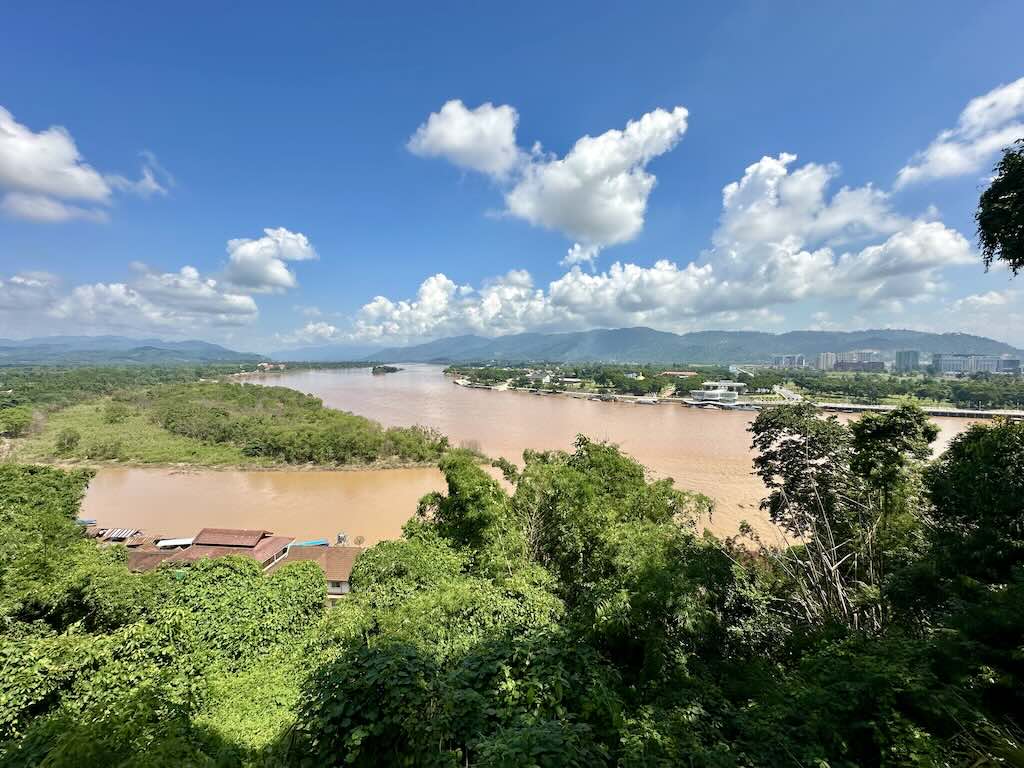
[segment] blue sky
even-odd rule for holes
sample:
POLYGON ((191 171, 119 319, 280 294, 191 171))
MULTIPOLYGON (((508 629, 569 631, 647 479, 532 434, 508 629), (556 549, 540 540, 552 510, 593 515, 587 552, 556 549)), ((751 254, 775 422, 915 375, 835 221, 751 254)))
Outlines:
POLYGON ((1004 271, 983 272, 976 251, 971 215, 999 148, 1024 128, 1024 54, 1015 25, 1016 3, 737 3, 689 7, 681 3, 613 4, 326 4, 286 10, 279 4, 220 5, 179 3, 165 12, 124 4, 21 4, 6 11, 0 40, 0 338, 74 332, 205 338, 262 351, 306 343, 398 344, 465 332, 486 334, 639 325, 671 330, 901 327, 981 333, 1024 346, 1024 288, 1004 271))

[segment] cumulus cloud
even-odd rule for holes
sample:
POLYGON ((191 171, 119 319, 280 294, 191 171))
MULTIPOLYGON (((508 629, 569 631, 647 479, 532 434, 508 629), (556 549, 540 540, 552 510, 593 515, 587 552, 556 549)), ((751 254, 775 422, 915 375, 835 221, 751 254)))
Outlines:
POLYGON ((24 272, 4 279, 0 276, 0 311, 33 311, 43 309, 53 301, 57 284, 57 278, 49 273, 41 272, 24 272))
POLYGON ((74 327, 91 331, 110 330, 136 331, 141 330, 167 332, 175 334, 204 328, 237 326, 251 323, 258 315, 257 304, 251 296, 230 291, 213 278, 203 276, 193 266, 186 266, 175 272, 163 273, 152 270, 142 264, 135 264, 135 277, 128 281, 79 285, 63 296, 51 296, 43 308, 48 317, 74 327))
POLYGON ((562 232, 587 247, 604 247, 633 240, 642 231, 648 198, 656 183, 656 177, 645 169, 650 161, 672 149, 686 131, 688 114, 686 108, 678 107, 671 111, 657 109, 628 124, 624 130, 610 130, 596 137, 583 136, 563 158, 534 159, 526 166, 522 177, 504 197, 508 213, 538 226, 562 232))
POLYGON ((0 207, 6 215, 38 222, 56 222, 74 219, 103 220, 107 217, 104 207, 110 204, 113 190, 118 189, 146 197, 167 192, 157 175, 170 179, 151 153, 144 153, 140 180, 133 181, 119 175, 103 175, 84 161, 69 131, 57 125, 36 133, 20 122, 7 110, 0 106, 0 190, 3 194, 0 207), (68 200, 79 202, 73 205, 68 200))
POLYGON ((461 100, 455 99, 445 103, 439 111, 431 114, 407 142, 409 152, 424 157, 443 157, 459 167, 503 178, 521 162, 521 153, 516 144, 517 111, 509 105, 494 106, 489 101, 474 109, 467 108, 461 100))
POLYGON ((845 300, 859 305, 864 312, 896 312, 905 301, 919 302, 943 291, 942 269, 977 260, 966 237, 927 216, 914 219, 893 212, 888 194, 869 186, 828 190, 840 171, 837 166, 810 163, 797 167, 794 154, 766 157, 747 167, 741 178, 722 189, 723 211, 709 250, 684 265, 663 258, 650 266, 616 262, 602 272, 593 272, 593 252, 576 242, 563 262, 570 270, 540 289, 526 271, 512 271, 477 288, 458 284, 442 273, 426 279, 413 299, 395 301, 380 295, 359 310, 351 337, 366 341, 387 340, 393 343, 470 332, 493 336, 532 330, 563 330, 640 325, 679 331, 710 327, 761 327, 783 321, 776 308, 805 300, 845 300))
POLYGON ((1002 85, 983 95, 972 99, 961 113, 955 128, 942 131, 925 150, 919 153, 897 173, 896 188, 923 181, 980 172, 998 151, 1024 136, 1024 77, 1011 83, 1002 85))
POLYGON ((945 329, 954 328, 961 331, 1003 339, 1019 348, 1024 348, 1024 290, 1009 288, 1001 290, 994 290, 973 294, 957 299, 942 307, 940 313, 934 317, 932 324, 936 329, 945 329))
POLYGON ((99 221, 105 221, 109 218, 106 210, 95 208, 88 208, 67 203, 45 195, 22 192, 9 192, 0 199, 0 207, 7 216, 38 222, 58 222, 76 219, 99 221))
POLYGON ((444 157, 459 167, 483 172, 505 183, 505 213, 539 227, 559 231, 576 242, 563 264, 593 263, 600 249, 633 240, 643 228, 648 199, 657 180, 646 168, 653 159, 671 150, 686 132, 688 113, 686 108, 656 109, 628 123, 623 130, 613 129, 595 137, 587 135, 579 139, 564 157, 544 153, 537 143, 529 153, 518 147, 515 133, 519 115, 512 106, 486 103, 470 111, 461 101, 452 100, 422 124, 406 146, 416 155, 444 157))
POLYGON ((317 252, 304 234, 292 232, 284 228, 266 228, 263 237, 255 239, 240 238, 229 240, 227 245, 228 263, 224 273, 224 279, 233 286, 249 292, 278 292, 293 288, 297 285, 297 278, 286 262, 318 259, 317 252))
POLYGON ((597 257, 600 251, 599 246, 585 246, 577 242, 572 245, 568 250, 566 256, 560 261, 560 265, 564 267, 570 267, 582 264, 585 264, 593 268, 597 257))
POLYGON ((278 334, 276 337, 279 342, 287 344, 304 344, 321 343, 335 340, 346 337, 341 330, 332 324, 324 321, 311 321, 298 330, 288 334, 278 334))

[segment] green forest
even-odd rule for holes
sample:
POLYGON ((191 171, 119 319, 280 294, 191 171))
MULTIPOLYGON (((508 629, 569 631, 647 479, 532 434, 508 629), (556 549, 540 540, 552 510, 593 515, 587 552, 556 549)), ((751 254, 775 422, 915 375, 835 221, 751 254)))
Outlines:
POLYGON ((197 466, 299 464, 343 466, 374 464, 398 465, 435 463, 448 447, 447 439, 431 430, 418 427, 385 428, 370 419, 324 407, 320 399, 286 388, 237 383, 223 377, 238 367, 135 367, 121 368, 0 368, 0 400, 0 435, 15 439, 14 456, 27 461, 72 462, 117 461, 142 464, 184 463, 197 466))
MULTIPOLYGON (((126 570, 122 548, 97 548, 74 522, 89 473, 0 463, 0 764, 12 766, 708 766, 1024 766, 1024 424, 1001 421, 969 427, 938 459, 929 457, 937 429, 913 406, 843 424, 801 405, 766 409, 752 424, 756 471, 768 485, 764 508, 791 540, 783 549, 748 535, 722 541, 698 530, 696 520, 711 509, 709 499, 648 478, 643 468, 613 446, 579 438, 569 452, 526 452, 522 469, 502 462, 508 486, 495 481, 471 454, 450 450, 439 459, 447 490, 424 498, 397 540, 380 543, 358 557, 349 596, 327 610, 323 577, 311 562, 286 566, 267 578, 253 562, 229 557, 135 576, 126 570)), ((240 431, 252 404, 220 405, 232 417, 211 419, 167 396, 159 411, 175 429, 240 431)))

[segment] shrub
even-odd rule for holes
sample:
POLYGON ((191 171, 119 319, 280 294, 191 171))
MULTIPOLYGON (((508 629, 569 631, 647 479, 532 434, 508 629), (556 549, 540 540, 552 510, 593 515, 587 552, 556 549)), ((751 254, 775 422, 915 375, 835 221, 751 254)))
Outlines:
POLYGON ((105 406, 103 418, 106 423, 111 424, 117 424, 125 422, 130 415, 130 410, 126 404, 119 402, 110 402, 105 406))
POLYGON ((109 439, 107 440, 98 440, 88 445, 85 450, 85 454, 87 458, 95 460, 115 460, 121 458, 122 454, 122 444, 120 440, 116 439, 109 439))
POLYGON ((72 453, 79 445, 81 438, 80 432, 73 428, 64 428, 58 434, 55 443, 55 452, 59 455, 66 455, 72 453))

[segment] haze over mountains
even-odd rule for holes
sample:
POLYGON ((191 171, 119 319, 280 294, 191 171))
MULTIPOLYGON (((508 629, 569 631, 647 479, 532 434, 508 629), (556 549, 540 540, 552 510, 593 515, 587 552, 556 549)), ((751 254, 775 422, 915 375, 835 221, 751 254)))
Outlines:
POLYGON ((231 362, 250 362, 264 359, 261 355, 231 350, 219 345, 198 340, 169 341, 153 338, 140 339, 118 336, 52 336, 18 340, 0 339, 0 365, 34 364, 39 365, 66 364, 163 364, 231 362))
POLYGON ((795 331, 779 334, 750 331, 705 331, 677 334, 639 327, 554 334, 527 333, 491 338, 469 335, 445 338, 413 346, 373 350, 335 345, 302 348, 274 353, 278 359, 318 361, 349 359, 358 354, 367 359, 391 362, 547 361, 552 362, 691 362, 695 363, 768 362, 773 354, 803 354, 808 356, 827 351, 838 352, 862 349, 872 349, 890 353, 900 349, 915 349, 927 354, 938 353, 1020 354, 1021 350, 989 338, 959 333, 938 334, 907 330, 880 329, 848 332, 830 331, 795 331))

